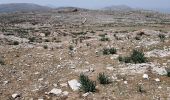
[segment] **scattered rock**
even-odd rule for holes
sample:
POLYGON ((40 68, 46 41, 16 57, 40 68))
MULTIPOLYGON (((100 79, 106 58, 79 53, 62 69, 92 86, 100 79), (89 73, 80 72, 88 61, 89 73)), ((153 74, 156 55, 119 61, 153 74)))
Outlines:
POLYGON ((67 91, 65 91, 61 93, 65 96, 68 96, 69 94, 69 92, 67 91))
POLYGON ((149 78, 148 74, 143 74, 143 78, 145 79, 149 79, 149 78))
POLYGON ((61 89, 54 88, 47 94, 52 94, 59 95, 63 92, 62 91, 61 89))
POLYGON ((156 82, 160 82, 160 79, 158 78, 155 79, 156 82))
POLYGON ((159 74, 160 75, 167 75, 167 70, 165 68, 159 67, 153 67, 152 72, 155 73, 159 74))
POLYGON ((128 82, 126 81, 124 81, 124 84, 128 84, 128 82))
POLYGON ((75 79, 68 81, 68 83, 70 87, 73 91, 77 91, 79 89, 81 84, 75 79))
POLYGON ((86 97, 91 93, 88 92, 86 93, 81 96, 86 97))
POLYGON ((13 95, 12 93, 12 98, 16 99, 16 98, 20 97, 20 94, 16 93, 14 93, 13 95))

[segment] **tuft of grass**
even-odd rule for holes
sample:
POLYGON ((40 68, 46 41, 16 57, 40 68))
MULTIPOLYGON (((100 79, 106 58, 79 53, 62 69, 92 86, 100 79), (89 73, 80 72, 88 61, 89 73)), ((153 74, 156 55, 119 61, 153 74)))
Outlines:
POLYGON ((48 46, 46 45, 43 46, 44 49, 48 49, 48 46))
POLYGON ((73 51, 74 49, 73 45, 70 45, 69 48, 70 51, 73 51))
POLYGON ((147 61, 146 57, 145 57, 143 52, 137 50, 133 50, 133 52, 131 56, 132 61, 135 63, 143 63, 147 62, 147 61))
POLYGON ((0 57, 0 65, 5 65, 5 64, 4 60, 0 57))
POLYGON ((114 48, 104 48, 103 51, 103 55, 116 54, 117 52, 118 51, 114 48))
POLYGON ((103 37, 99 40, 102 41, 109 41, 109 38, 105 37, 103 37))
POLYGON ((105 75, 105 73, 99 73, 98 78, 99 83, 104 85, 107 84, 111 83, 111 82, 108 77, 109 76, 105 75))
POLYGON ((14 45, 19 45, 19 42, 18 41, 14 41, 13 44, 14 45))
POLYGON ((95 92, 96 90, 96 82, 89 79, 88 76, 87 76, 83 74, 81 74, 79 78, 81 86, 81 89, 85 92, 95 92))
POLYGON ((162 42, 164 42, 166 37, 165 36, 164 34, 159 34, 158 36, 162 42))
POLYGON ((146 63, 147 62, 147 58, 145 57, 143 52, 137 50, 133 50, 133 52, 130 57, 120 57, 118 58, 120 62, 131 63, 136 63, 134 64, 139 63, 146 63))
POLYGON ((167 71, 167 76, 170 77, 170 71, 167 71))

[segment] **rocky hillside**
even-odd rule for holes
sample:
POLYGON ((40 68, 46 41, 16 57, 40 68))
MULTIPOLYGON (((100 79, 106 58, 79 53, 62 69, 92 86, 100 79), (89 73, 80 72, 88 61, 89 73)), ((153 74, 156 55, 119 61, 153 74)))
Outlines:
POLYGON ((34 4, 28 3, 13 3, 9 4, 0 4, 0 13, 5 13, 14 12, 21 11, 25 12, 34 11, 47 11, 51 9, 52 8, 47 7, 34 4))

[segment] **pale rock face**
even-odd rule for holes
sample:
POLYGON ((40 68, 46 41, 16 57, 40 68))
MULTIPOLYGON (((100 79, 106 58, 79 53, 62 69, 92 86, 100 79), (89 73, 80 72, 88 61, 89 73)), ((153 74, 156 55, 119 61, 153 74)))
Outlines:
POLYGON ((61 89, 54 88, 47 94, 52 94, 59 95, 63 92, 62 91, 61 89))
POLYGON ((149 79, 149 76, 147 74, 143 74, 143 78, 145 79, 149 79))
POLYGON ((153 67, 152 71, 160 75, 167 75, 167 72, 165 68, 160 68, 162 67, 158 68, 160 67, 153 67))
POLYGON ((70 87, 73 91, 77 91, 79 89, 81 84, 75 79, 68 81, 68 83, 70 87))

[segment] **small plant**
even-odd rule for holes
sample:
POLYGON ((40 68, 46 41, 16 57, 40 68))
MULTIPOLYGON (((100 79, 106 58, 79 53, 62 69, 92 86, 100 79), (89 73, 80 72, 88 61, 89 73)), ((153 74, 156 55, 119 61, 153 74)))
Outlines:
POLYGON ((116 54, 117 50, 114 48, 110 48, 109 50, 110 54, 116 54))
POLYGON ((118 58, 120 62, 131 63, 143 63, 147 62, 147 59, 144 55, 144 53, 137 50, 133 50, 133 52, 130 57, 120 57, 118 58))
POLYGON ((166 37, 165 36, 164 34, 159 34, 158 36, 162 42, 164 42, 166 37))
POLYGON ((4 65, 5 64, 3 59, 0 57, 0 65, 4 65))
POLYGON ((46 45, 43 46, 44 49, 48 49, 48 46, 46 45))
POLYGON ((29 40, 29 42, 35 42, 36 37, 35 39, 35 37, 30 37, 29 40))
POLYGON ((137 50, 133 50, 133 52, 131 56, 132 61, 135 63, 143 63, 147 62, 147 60, 145 56, 144 57, 144 53, 137 50))
POLYGON ((18 41, 14 41, 13 44, 14 45, 19 45, 19 42, 18 41))
POLYGON ((170 71, 167 71, 167 76, 170 77, 170 71))
POLYGON ((117 50, 114 48, 104 48, 103 51, 103 55, 116 54, 117 50))
POLYGON ((146 93, 146 92, 140 84, 138 87, 138 92, 142 93, 146 93))
POLYGON ((81 86, 81 89, 85 92, 95 92, 96 90, 96 82, 92 81, 88 78, 89 77, 83 74, 81 74, 79 78, 81 86))
POLYGON ((109 55, 110 53, 109 49, 105 48, 103 50, 103 55, 109 55))
POLYGON ((70 51, 73 51, 74 49, 73 45, 70 45, 69 48, 70 51))
POLYGON ((103 73, 99 73, 98 78, 99 83, 102 84, 107 84, 111 83, 108 77, 108 76, 103 73))
POLYGON ((105 37, 103 37, 99 40, 102 41, 109 41, 109 38, 105 37))
POLYGON ((140 40, 140 38, 141 37, 137 36, 136 35, 135 40, 140 40))

